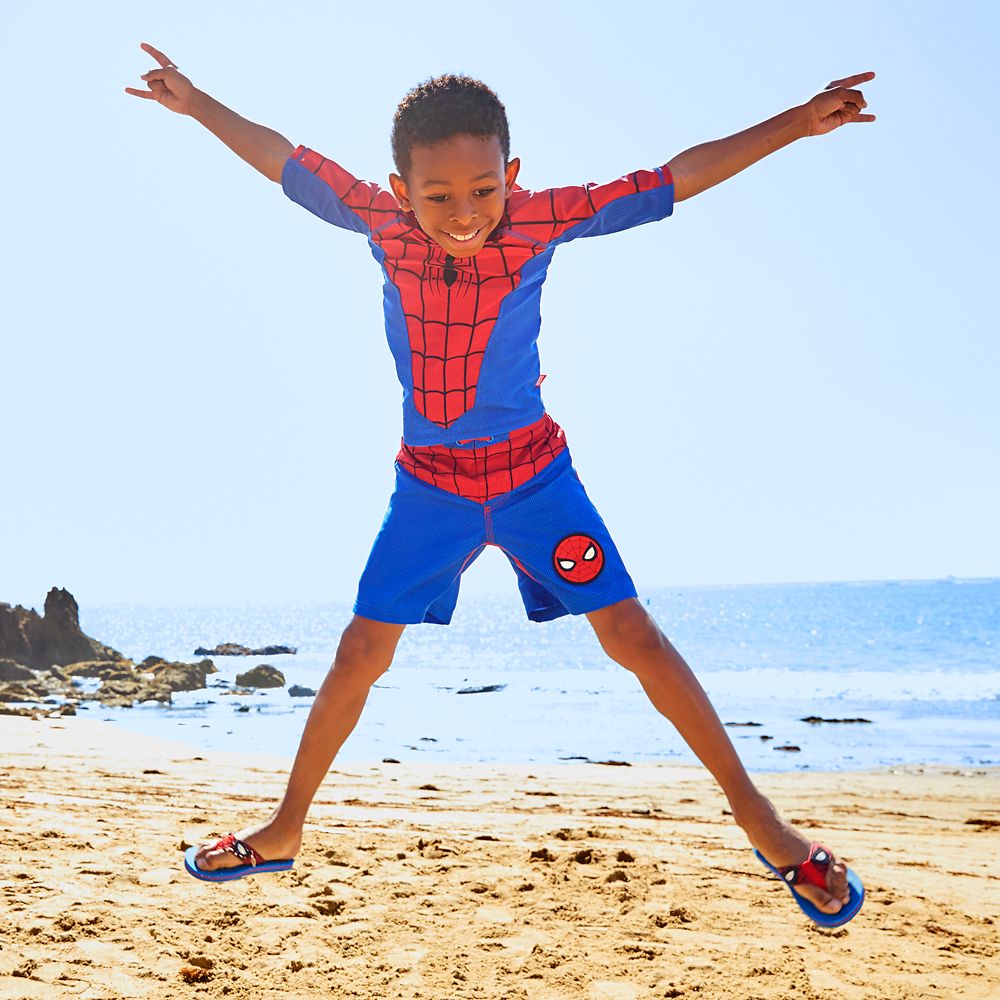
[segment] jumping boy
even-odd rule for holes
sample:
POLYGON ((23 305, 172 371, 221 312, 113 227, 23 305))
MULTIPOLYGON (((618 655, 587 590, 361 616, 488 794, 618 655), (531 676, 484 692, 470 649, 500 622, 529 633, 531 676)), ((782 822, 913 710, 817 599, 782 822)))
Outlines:
POLYGON ((864 897, 859 879, 828 849, 810 841, 784 820, 750 780, 701 685, 642 606, 611 537, 573 470, 563 432, 542 407, 537 347, 540 290, 555 247, 574 238, 611 233, 669 216, 675 203, 694 196, 798 138, 824 134, 846 123, 874 121, 857 86, 875 77, 869 72, 837 81, 807 102, 738 134, 686 150, 656 169, 636 171, 609 183, 527 192, 516 185, 520 160, 511 157, 505 109, 491 89, 467 76, 440 76, 417 87, 398 105, 391 137, 396 171, 389 177, 390 190, 357 179, 335 162, 239 116, 197 89, 161 51, 141 45, 160 67, 141 76, 148 88, 125 90, 195 119, 293 199, 327 222, 364 235, 384 274, 386 332, 403 388, 404 430, 391 503, 360 581, 355 611, 309 715, 282 802, 267 821, 187 852, 186 869, 197 878, 218 881, 289 868, 299 850, 307 810, 335 756, 358 722, 372 684, 387 670, 406 624, 450 622, 463 570, 489 545, 499 546, 511 561, 529 619, 544 622, 568 613, 586 614, 605 652, 635 674, 656 709, 669 719, 719 783, 739 824, 765 864, 786 882, 802 909, 819 924, 836 925, 854 917, 864 897))

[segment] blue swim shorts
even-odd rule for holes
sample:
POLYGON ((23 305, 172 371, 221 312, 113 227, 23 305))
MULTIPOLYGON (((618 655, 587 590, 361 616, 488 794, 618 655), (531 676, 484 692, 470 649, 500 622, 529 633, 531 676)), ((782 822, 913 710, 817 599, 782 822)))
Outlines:
POLYGON ((377 621, 401 624, 428 623, 449 624, 456 606, 462 573, 489 545, 499 547, 512 563, 528 619, 545 622, 567 614, 584 614, 636 596, 636 590, 605 525, 581 484, 567 448, 529 481, 482 504, 421 481, 397 464, 395 490, 361 578, 354 613, 377 621))

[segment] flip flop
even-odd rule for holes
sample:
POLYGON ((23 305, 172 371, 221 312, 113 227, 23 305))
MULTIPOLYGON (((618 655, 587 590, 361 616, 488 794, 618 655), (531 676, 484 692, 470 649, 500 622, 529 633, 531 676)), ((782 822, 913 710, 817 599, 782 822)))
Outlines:
POLYGON ((184 862, 186 871, 192 876, 201 880, 216 882, 239 879, 252 874, 284 871, 293 868, 294 859, 267 861, 250 846, 231 833, 216 842, 210 849, 227 851, 246 863, 236 866, 211 870, 205 870, 198 867, 196 863, 197 847, 192 846, 185 851, 184 862))
POLYGON ((861 909, 865 894, 862 882, 853 870, 847 868, 847 881, 850 894, 848 902, 836 913, 826 913, 795 890, 794 886, 807 882, 827 890, 826 872, 831 862, 832 854, 829 849, 817 842, 812 842, 808 858, 800 864, 776 868, 757 849, 753 850, 757 858, 788 887, 801 910, 815 923, 824 927, 837 927, 850 921, 861 909))

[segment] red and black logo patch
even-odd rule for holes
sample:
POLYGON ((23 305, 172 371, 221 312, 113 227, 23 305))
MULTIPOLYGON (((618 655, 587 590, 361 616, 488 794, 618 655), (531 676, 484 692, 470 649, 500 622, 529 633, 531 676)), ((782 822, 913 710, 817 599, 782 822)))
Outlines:
POLYGON ((553 564, 558 575, 569 583, 584 584, 593 581, 602 571, 604 564, 604 554, 596 540, 584 534, 573 534, 562 539, 555 548, 553 554, 553 564))

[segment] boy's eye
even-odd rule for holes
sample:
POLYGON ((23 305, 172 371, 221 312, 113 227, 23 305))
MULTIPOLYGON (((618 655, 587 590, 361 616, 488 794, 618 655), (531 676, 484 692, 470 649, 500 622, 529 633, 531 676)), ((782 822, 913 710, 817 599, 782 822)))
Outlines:
POLYGON ((428 196, 428 200, 437 203, 441 203, 447 200, 447 195, 442 194, 438 195, 428 196))
POLYGON ((496 191, 496 187, 489 187, 487 188, 482 188, 477 190, 476 193, 478 196, 485 197, 491 195, 496 191))

